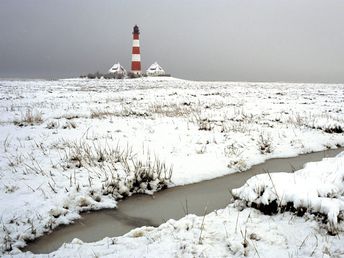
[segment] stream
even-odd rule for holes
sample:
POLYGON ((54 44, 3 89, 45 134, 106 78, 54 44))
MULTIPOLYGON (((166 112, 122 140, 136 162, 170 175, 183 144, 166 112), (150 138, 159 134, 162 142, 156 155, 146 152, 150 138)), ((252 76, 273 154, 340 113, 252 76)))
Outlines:
POLYGON ((326 157, 332 157, 344 150, 344 148, 337 149, 324 151, 301 155, 290 158, 277 158, 268 160, 262 164, 256 165, 244 172, 231 174, 229 175, 189 185, 173 187, 156 193, 152 196, 146 195, 135 195, 118 202, 118 207, 115 209, 108 209, 81 214, 82 218, 69 225, 64 225, 57 228, 50 234, 41 237, 28 244, 22 251, 30 251, 34 253, 49 253, 59 248, 63 243, 72 241, 74 238, 78 238, 85 242, 93 242, 108 237, 120 236, 135 228, 143 226, 157 226, 170 219, 178 219, 183 217, 189 213, 200 215, 214 211, 225 207, 231 202, 232 198, 230 190, 241 186, 252 176, 266 172, 292 172, 302 168, 305 163, 314 161, 318 161, 326 157))

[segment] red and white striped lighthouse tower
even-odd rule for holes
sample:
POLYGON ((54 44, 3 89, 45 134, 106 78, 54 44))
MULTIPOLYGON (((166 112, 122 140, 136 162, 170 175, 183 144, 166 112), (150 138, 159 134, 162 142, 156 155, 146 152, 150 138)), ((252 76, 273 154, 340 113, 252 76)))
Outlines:
POLYGON ((139 29, 137 25, 135 25, 133 29, 133 39, 132 54, 132 58, 131 69, 133 74, 140 75, 141 73, 141 62, 140 53, 139 34, 140 34, 139 29))

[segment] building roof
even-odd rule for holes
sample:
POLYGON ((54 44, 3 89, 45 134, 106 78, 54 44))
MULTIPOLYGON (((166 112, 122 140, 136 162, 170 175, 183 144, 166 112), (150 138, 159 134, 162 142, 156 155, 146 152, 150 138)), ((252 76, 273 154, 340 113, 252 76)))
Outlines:
POLYGON ((165 73, 165 72, 161 66, 156 62, 154 62, 147 70, 146 72, 149 73, 165 73))
POLYGON ((126 73, 126 70, 119 64, 121 63, 117 63, 115 64, 110 68, 108 72, 111 73, 126 73))

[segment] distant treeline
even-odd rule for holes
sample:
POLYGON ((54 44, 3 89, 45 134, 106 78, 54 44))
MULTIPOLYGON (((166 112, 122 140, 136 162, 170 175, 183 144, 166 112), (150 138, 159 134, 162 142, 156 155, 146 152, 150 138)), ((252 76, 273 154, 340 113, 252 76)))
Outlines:
POLYGON ((105 73, 105 74, 98 72, 94 73, 89 73, 86 75, 81 75, 80 78, 97 79, 102 79, 100 78, 109 79, 121 79, 125 78, 125 76, 124 74, 116 73, 105 73))
MULTIPOLYGON (((86 75, 81 75, 80 78, 97 79, 116 79, 133 78, 146 77, 148 76, 144 73, 140 75, 130 72, 126 73, 128 74, 118 73, 103 73, 97 72, 95 73, 89 73, 86 75)), ((158 76, 163 77, 169 77, 172 75, 166 74, 162 75, 158 75, 158 76)))

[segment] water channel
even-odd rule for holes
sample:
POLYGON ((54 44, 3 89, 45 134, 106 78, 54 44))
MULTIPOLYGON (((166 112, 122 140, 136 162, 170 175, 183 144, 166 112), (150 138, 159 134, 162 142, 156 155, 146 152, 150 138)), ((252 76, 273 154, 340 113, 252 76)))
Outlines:
POLYGON ((56 228, 52 233, 44 236, 30 243, 23 251, 30 251, 34 253, 48 253, 54 251, 64 243, 68 242, 77 237, 85 242, 93 242, 108 237, 119 236, 124 234, 137 227, 144 226, 157 226, 169 219, 178 219, 185 216, 188 213, 203 215, 206 207, 208 213, 218 209, 226 207, 231 201, 232 197, 230 193, 231 189, 242 186, 248 178, 266 171, 273 172, 291 172, 296 169, 301 169, 305 163, 313 161, 318 161, 325 157, 332 157, 344 150, 343 148, 333 150, 329 150, 302 155, 290 158, 279 158, 267 160, 265 163, 254 166, 245 172, 237 173, 189 185, 175 187, 156 193, 152 196, 146 195, 135 195, 119 202, 117 209, 108 209, 82 214, 82 218, 73 224, 56 228))

